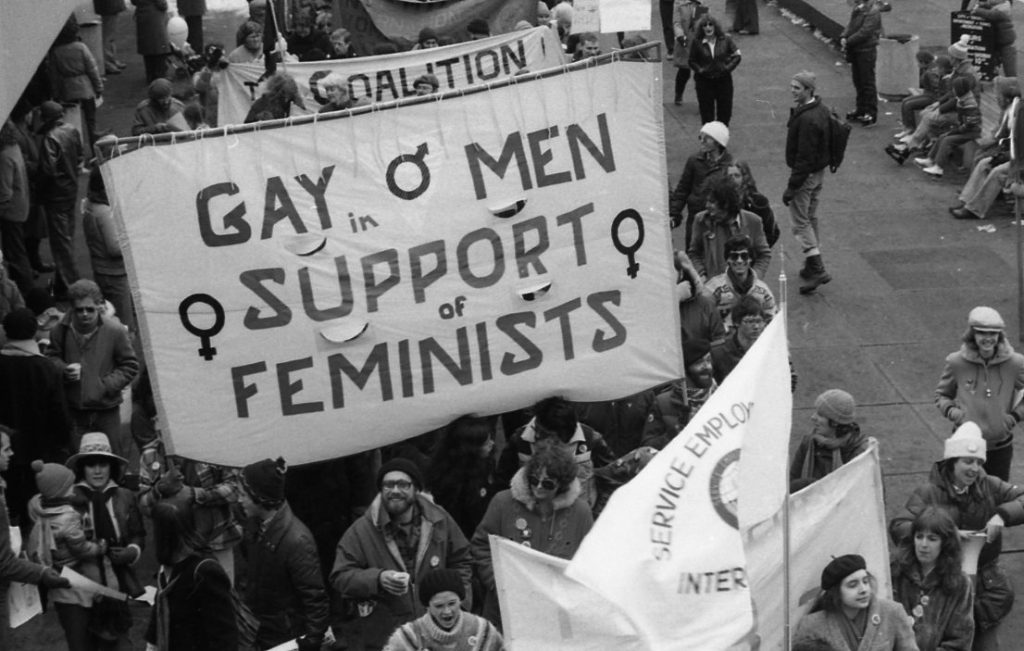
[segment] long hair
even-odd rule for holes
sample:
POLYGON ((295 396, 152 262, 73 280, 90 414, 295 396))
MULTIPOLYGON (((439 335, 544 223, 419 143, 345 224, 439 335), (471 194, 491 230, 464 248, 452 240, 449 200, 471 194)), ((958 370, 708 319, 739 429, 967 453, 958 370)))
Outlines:
POLYGON ((911 535, 905 538, 897 548, 896 567, 898 575, 908 575, 918 564, 915 549, 915 538, 918 533, 932 533, 938 535, 941 540, 940 552, 933 572, 939 579, 939 588, 948 595, 956 595, 962 590, 964 578, 961 568, 962 553, 957 526, 950 516, 943 510, 933 507, 928 507, 916 516, 913 522, 911 535))
POLYGON ((720 22, 715 18, 709 14, 700 20, 695 30, 697 35, 696 38, 700 39, 703 38, 704 30, 705 25, 709 23, 713 25, 716 39, 722 39, 726 36, 720 22))
POLYGON ((751 193, 759 192, 749 164, 745 161, 735 161, 728 166, 731 167, 737 167, 741 174, 742 178, 740 189, 740 195, 747 195, 751 193))
POLYGON ((495 419, 491 417, 482 417, 471 415, 465 415, 456 419, 444 429, 434 449, 426 476, 426 486, 438 500, 449 489, 453 489, 470 479, 485 480, 494 458, 493 449, 485 458, 480 455, 481 448, 494 437, 495 419))
POLYGON ((165 501, 160 501, 153 507, 152 512, 155 554, 158 561, 163 565, 172 565, 181 554, 188 555, 194 551, 195 528, 193 514, 190 508, 181 503, 165 501))

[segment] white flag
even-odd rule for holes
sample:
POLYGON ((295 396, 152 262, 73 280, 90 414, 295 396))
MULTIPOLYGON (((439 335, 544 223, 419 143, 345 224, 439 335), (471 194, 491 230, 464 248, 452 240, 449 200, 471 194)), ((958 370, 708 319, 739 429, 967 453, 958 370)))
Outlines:
POLYGON ((717 391, 680 434, 635 478, 616 492, 567 569, 567 576, 587 585, 620 606, 639 629, 649 647, 658 651, 724 649, 746 637, 752 630, 754 615, 738 521, 757 521, 771 515, 771 509, 780 507, 786 494, 785 461, 792 405, 784 318, 772 322, 717 391))
MULTIPOLYGON (((891 594, 887 534, 877 442, 871 438, 869 449, 840 468, 790 497, 790 621, 793 631, 802 615, 808 611, 819 591, 821 571, 834 556, 855 553, 865 557, 868 569, 878 580, 878 593, 887 597, 891 594)), ((743 532, 749 578, 757 614, 757 629, 761 651, 779 651, 783 650, 784 605, 783 601, 782 532, 781 517, 777 516, 743 532)))
POLYGON ((585 586, 565 576, 564 571, 568 561, 539 552, 508 540, 492 535, 490 539, 495 576, 501 609, 504 639, 510 648, 538 651, 605 651, 613 648, 619 651, 645 651, 644 647, 636 630, 616 605, 585 586))

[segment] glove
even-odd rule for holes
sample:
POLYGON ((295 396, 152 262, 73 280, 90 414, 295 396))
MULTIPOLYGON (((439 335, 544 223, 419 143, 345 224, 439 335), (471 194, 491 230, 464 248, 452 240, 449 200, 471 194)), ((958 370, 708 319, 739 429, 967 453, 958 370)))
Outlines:
POLYGON ((782 201, 785 206, 789 206, 794 197, 795 193, 792 189, 787 188, 784 192, 782 196, 782 201))
POLYGON ((682 221, 682 214, 675 214, 671 216, 671 228, 677 228, 681 225, 682 221))
POLYGON ((108 553, 111 563, 116 566, 122 566, 129 565, 136 561, 139 555, 136 547, 111 547, 108 553))
POLYGON ((311 636, 307 635, 298 638, 296 641, 298 651, 319 651, 322 645, 322 636, 311 636))
POLYGON ((63 588, 70 588, 71 584, 69 580, 61 576, 58 572, 51 568, 45 568, 40 578, 39 585, 43 586, 50 589, 63 588))
POLYGON ((963 410, 957 407, 952 407, 947 413, 947 418, 955 424, 959 426, 964 421, 965 415, 963 410))

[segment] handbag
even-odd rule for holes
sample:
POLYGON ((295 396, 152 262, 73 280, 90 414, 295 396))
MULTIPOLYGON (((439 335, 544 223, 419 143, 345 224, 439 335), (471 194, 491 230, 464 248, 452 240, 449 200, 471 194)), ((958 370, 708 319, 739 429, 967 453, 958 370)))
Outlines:
POLYGON ((974 608, 974 615, 976 624, 980 630, 984 631, 994 627, 1011 611, 1015 597, 1014 591, 1009 579, 1002 571, 997 562, 991 562, 978 570, 974 608))

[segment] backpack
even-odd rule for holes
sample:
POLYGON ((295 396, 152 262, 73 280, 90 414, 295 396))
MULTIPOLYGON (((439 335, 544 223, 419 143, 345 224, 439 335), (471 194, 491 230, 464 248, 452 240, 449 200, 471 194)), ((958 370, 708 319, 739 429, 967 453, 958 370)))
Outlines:
POLYGON ((828 130, 827 136, 828 144, 828 165, 829 169, 832 173, 836 173, 844 159, 845 153, 852 129, 852 126, 837 115, 834 109, 829 109, 828 130))

